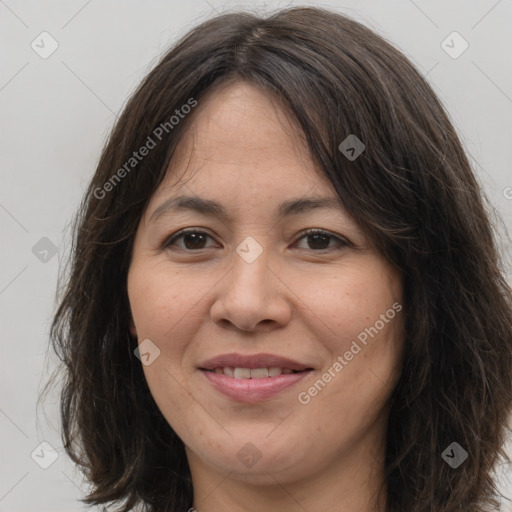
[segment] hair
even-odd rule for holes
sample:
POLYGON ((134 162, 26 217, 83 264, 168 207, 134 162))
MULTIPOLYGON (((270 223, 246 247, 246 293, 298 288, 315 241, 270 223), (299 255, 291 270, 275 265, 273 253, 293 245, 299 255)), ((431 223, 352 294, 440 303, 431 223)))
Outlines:
POLYGON ((63 447, 93 487, 83 502, 90 504, 115 503, 125 512, 138 505, 149 511, 186 511, 193 503, 193 488, 183 442, 166 422, 151 395, 139 361, 133 353, 138 341, 128 332, 131 316, 126 284, 136 230, 149 201, 166 173, 177 145, 194 117, 194 111, 171 125, 168 118, 185 104, 201 103, 202 94, 214 84, 237 80, 252 84, 282 99, 303 134, 312 158, 333 185, 341 201, 376 248, 403 276, 405 346, 400 378, 391 395, 385 451, 385 481, 388 510, 403 512, 476 512, 498 507, 498 491, 491 472, 504 453, 508 419, 512 407, 512 291, 505 280, 487 199, 475 177, 461 143, 440 100, 410 61, 387 40, 348 16, 317 8, 289 8, 263 17, 241 12, 220 15, 195 27, 161 57, 130 98, 110 134, 74 220, 70 263, 51 327, 50 338, 64 377, 60 401, 63 447), (442 458, 443 451, 455 441, 470 455, 461 466, 454 470, 442 458), (365 152, 351 162, 337 147, 352 133, 365 144, 365 152), (126 165, 136 151, 165 130, 165 136, 129 171, 126 165))

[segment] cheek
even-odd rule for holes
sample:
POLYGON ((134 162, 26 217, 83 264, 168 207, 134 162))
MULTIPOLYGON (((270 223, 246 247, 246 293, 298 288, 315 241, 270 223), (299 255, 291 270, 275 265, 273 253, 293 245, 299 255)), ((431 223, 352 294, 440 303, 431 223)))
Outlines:
POLYGON ((194 304, 198 299, 193 292, 195 288, 184 283, 180 271, 171 270, 160 263, 160 265, 132 265, 128 277, 127 287, 131 310, 139 339, 149 338, 155 341, 166 339, 173 328, 186 324, 187 314, 192 312, 194 304))
POLYGON ((127 283, 128 295, 139 344, 148 338, 158 347, 159 353, 150 364, 141 366, 153 398, 171 426, 180 432, 187 429, 182 423, 181 418, 185 418, 190 398, 186 390, 186 378, 182 371, 182 361, 192 334, 188 324, 196 298, 186 294, 187 288, 182 286, 180 273, 170 270, 163 265, 151 265, 146 261, 144 265, 135 263, 130 267, 127 283))
POLYGON ((312 388, 302 389, 301 403, 314 403, 313 407, 338 420, 357 423, 362 417, 372 418, 370 411, 380 410, 397 381, 400 372, 403 341, 403 321, 400 277, 378 258, 368 258, 355 265, 338 272, 319 282, 312 279, 303 279, 302 284, 302 293, 309 310, 310 326, 315 330, 314 337, 320 340, 329 354, 315 384, 312 388), (330 406, 338 403, 340 408, 330 406))
POLYGON ((322 341, 329 355, 324 366, 315 380, 299 390, 298 401, 311 418, 321 418, 320 422, 315 421, 315 439, 333 440, 341 434, 348 445, 355 443, 360 436, 383 418, 386 404, 397 382, 401 369, 401 356, 403 344, 403 319, 400 290, 390 286, 389 275, 376 269, 372 272, 350 275, 346 274, 331 287, 328 295, 320 290, 316 292, 323 322, 317 323, 320 327, 315 336, 322 341), (325 300, 329 295, 331 300, 325 300))
POLYGON ((392 306, 401 301, 401 285, 399 277, 383 262, 375 257, 362 258, 353 264, 322 275, 310 275, 304 274, 300 277, 299 298, 298 306, 309 319, 309 325, 317 330, 317 337, 329 350, 334 357, 350 349, 351 342, 359 336, 364 342, 365 336, 369 339, 368 331, 377 323, 380 339, 394 338, 393 328, 399 315, 392 306), (385 316, 384 321, 381 320, 381 314, 385 316))

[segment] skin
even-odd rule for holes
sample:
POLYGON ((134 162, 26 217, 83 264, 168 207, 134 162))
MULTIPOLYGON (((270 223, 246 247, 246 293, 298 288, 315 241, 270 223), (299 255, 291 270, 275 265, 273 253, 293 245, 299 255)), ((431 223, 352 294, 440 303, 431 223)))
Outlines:
POLYGON ((127 284, 133 323, 130 330, 140 343, 147 338, 161 351, 157 358, 143 370, 152 394, 164 417, 185 444, 194 487, 194 507, 200 512, 233 510, 278 512, 336 510, 347 512, 384 511, 385 491, 377 500, 376 493, 382 483, 388 399, 399 377, 403 340, 403 313, 397 313, 327 385, 305 405, 298 401, 298 393, 306 391, 347 351, 358 335, 377 321, 395 303, 401 304, 402 277, 373 249, 360 228, 343 208, 311 210, 278 220, 275 212, 283 200, 322 196, 337 198, 334 188, 314 164, 300 135, 277 98, 251 85, 237 82, 214 87, 202 98, 184 138, 180 142, 165 179, 148 204, 137 230, 127 284), (212 356, 234 352, 245 354, 272 353, 302 362, 315 369, 298 383, 267 400, 256 403, 238 403, 215 390, 197 367, 212 356), (192 211, 169 212, 150 223, 152 212, 167 199, 184 193, 217 201, 227 208, 228 220, 192 211), (249 265, 235 250, 249 235, 259 243, 263 252, 249 265), (207 233, 197 244, 183 236, 165 249, 164 242, 184 227, 207 233), (236 455, 249 442, 261 457, 251 468, 244 465, 236 455), (309 228, 323 229, 330 235, 318 241, 302 233, 309 228))

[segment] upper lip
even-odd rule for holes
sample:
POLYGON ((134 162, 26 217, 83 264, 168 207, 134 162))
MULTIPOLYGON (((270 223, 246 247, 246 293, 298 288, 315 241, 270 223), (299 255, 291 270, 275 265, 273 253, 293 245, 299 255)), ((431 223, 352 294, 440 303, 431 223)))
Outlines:
POLYGON ((199 369, 214 370, 217 368, 229 367, 248 368, 252 369, 257 368, 265 368, 274 367, 287 368, 299 371, 308 369, 312 369, 311 367, 288 358, 276 355, 263 353, 251 355, 242 355, 235 352, 230 354, 224 354, 216 356, 203 362, 199 365, 199 369))

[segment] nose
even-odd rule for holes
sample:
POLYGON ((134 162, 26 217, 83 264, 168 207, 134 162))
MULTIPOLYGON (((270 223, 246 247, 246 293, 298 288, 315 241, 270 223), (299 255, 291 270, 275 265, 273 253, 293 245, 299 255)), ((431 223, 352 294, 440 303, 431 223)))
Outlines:
POLYGON ((277 275, 278 271, 269 267, 268 248, 256 260, 249 263, 235 252, 233 256, 233 267, 219 283, 215 289, 215 297, 210 312, 210 317, 212 321, 223 327, 250 332, 262 331, 267 332, 286 325, 290 321, 292 314, 291 300, 289 296, 290 290, 277 275))

